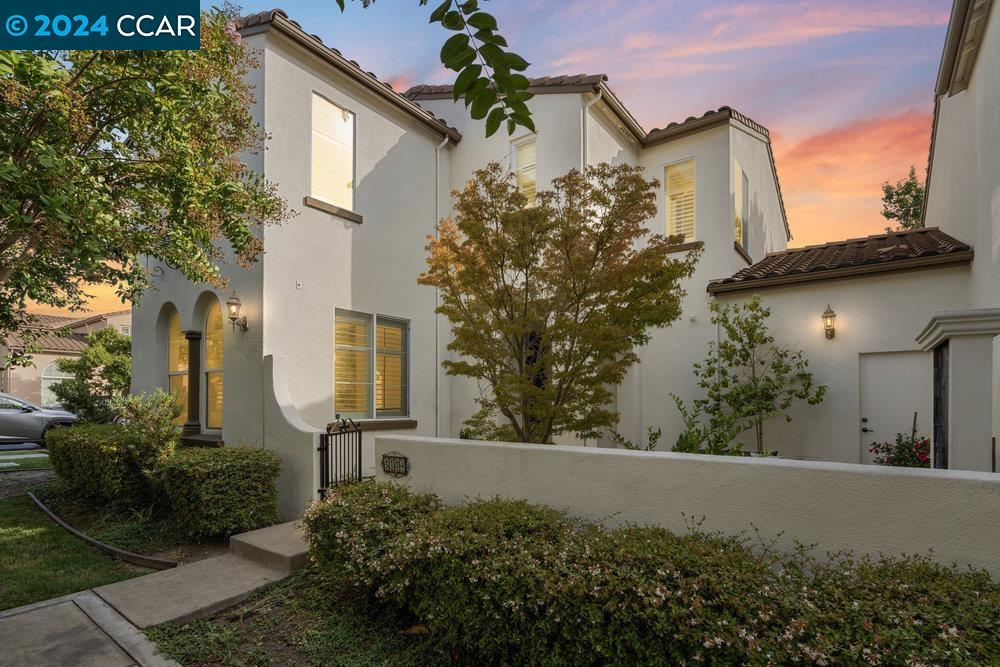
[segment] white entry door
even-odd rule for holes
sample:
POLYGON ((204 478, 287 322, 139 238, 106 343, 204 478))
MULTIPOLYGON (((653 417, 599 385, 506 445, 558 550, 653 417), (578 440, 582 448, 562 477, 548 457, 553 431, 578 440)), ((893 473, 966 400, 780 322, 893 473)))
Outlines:
POLYGON ((919 351, 906 352, 870 353, 860 355, 860 385, 859 462, 871 464, 872 458, 869 449, 872 442, 893 442, 897 433, 910 434, 912 427, 914 411, 917 413, 917 435, 932 436, 933 422, 933 371, 931 353, 919 351))

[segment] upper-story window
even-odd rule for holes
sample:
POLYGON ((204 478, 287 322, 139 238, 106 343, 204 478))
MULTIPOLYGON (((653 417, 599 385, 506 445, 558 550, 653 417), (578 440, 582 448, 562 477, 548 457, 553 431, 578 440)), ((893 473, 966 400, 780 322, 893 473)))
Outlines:
POLYGON ((665 171, 666 226, 668 235, 682 235, 685 242, 695 241, 696 237, 695 184, 695 159, 691 158, 683 161, 667 165, 665 171))
POLYGON ((733 177, 734 207, 734 238, 737 245, 741 247, 744 251, 748 251, 749 241, 748 219, 749 215, 749 187, 748 178, 738 161, 734 161, 733 177))
POLYGON ((516 144, 517 176, 517 183, 518 191, 528 199, 528 206, 533 206, 535 203, 537 187, 537 161, 536 142, 533 138, 516 144))
POLYGON ((312 197, 350 211, 354 211, 355 121, 355 115, 315 93, 312 97, 311 188, 312 197))

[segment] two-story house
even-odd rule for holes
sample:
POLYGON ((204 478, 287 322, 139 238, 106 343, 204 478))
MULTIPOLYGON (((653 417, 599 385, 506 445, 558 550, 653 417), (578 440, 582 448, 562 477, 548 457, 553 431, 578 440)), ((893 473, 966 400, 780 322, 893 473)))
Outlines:
POLYGON ((338 414, 362 424, 366 467, 374 466, 371 437, 388 429, 429 436, 455 437, 475 408, 479 386, 441 371, 450 334, 448 323, 435 313, 436 294, 415 281, 425 267, 425 241, 452 206, 450 193, 490 160, 507 164, 528 196, 571 169, 606 161, 640 165, 659 182, 657 214, 648 221, 650 232, 685 235, 682 252, 701 246, 697 271, 687 282, 682 318, 654 334, 639 363, 615 392, 620 434, 641 443, 648 427, 662 428, 664 448, 672 446, 682 425, 669 394, 690 400, 699 396, 691 371, 717 333, 709 318, 709 299, 740 300, 759 292, 773 311, 772 328, 780 343, 801 347, 812 362, 817 381, 830 387, 823 405, 795 407, 792 422, 768 424, 766 445, 784 456, 864 464, 868 444, 910 429, 916 412, 919 431, 935 435, 935 466, 988 470, 995 380, 992 328, 995 323, 997 256, 995 206, 997 122, 993 100, 1000 76, 1000 33, 986 3, 956 0, 938 90, 927 220, 940 228, 854 239, 800 249, 786 249, 790 236, 767 129, 727 106, 646 132, 598 74, 532 79, 530 104, 537 132, 486 138, 482 121, 471 120, 446 86, 417 86, 401 95, 277 10, 245 17, 239 30, 261 63, 250 75, 257 89, 253 115, 270 136, 269 147, 250 164, 274 183, 299 214, 286 224, 261 229, 265 252, 252 270, 225 267, 230 286, 225 292, 190 283, 174 270, 149 261, 154 284, 133 312, 134 391, 172 388, 184 410, 180 420, 187 438, 274 449, 282 458, 281 510, 292 517, 315 496, 318 484, 317 433, 338 414), (957 308, 977 310, 972 316, 945 312, 957 308), (958 238, 978 243, 976 264, 971 247, 958 238))

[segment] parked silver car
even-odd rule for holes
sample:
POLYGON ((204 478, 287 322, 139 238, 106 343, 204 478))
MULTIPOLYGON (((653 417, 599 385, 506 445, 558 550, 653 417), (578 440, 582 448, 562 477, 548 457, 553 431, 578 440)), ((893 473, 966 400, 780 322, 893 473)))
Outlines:
POLYGON ((34 442, 44 446, 45 435, 51 428, 70 424, 78 420, 77 415, 61 409, 45 408, 7 394, 0 393, 0 443, 34 442))

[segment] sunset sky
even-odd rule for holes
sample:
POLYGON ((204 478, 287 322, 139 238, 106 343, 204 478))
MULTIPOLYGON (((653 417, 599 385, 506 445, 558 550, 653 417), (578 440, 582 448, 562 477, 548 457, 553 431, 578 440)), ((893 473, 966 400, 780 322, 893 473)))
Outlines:
MULTIPOLYGON (((912 163, 922 180, 928 154, 933 87, 951 4, 948 0, 908 0, 812 2, 781 0, 742 2, 672 0, 491 0, 482 6, 495 15, 513 50, 531 62, 530 76, 606 72, 612 88, 647 130, 728 104, 770 129, 794 246, 880 233, 885 225, 880 213, 881 182, 904 178, 912 163)), ((401 91, 416 83, 448 83, 452 75, 439 65, 438 52, 447 32, 426 22, 435 0, 422 8, 416 0, 378 0, 367 10, 354 0, 342 15, 333 0, 286 0, 280 4, 292 19, 401 91)), ((105 295, 92 305, 95 311, 120 308, 113 296, 105 295)), ((275 7, 274 0, 242 3, 246 13, 275 7)))

